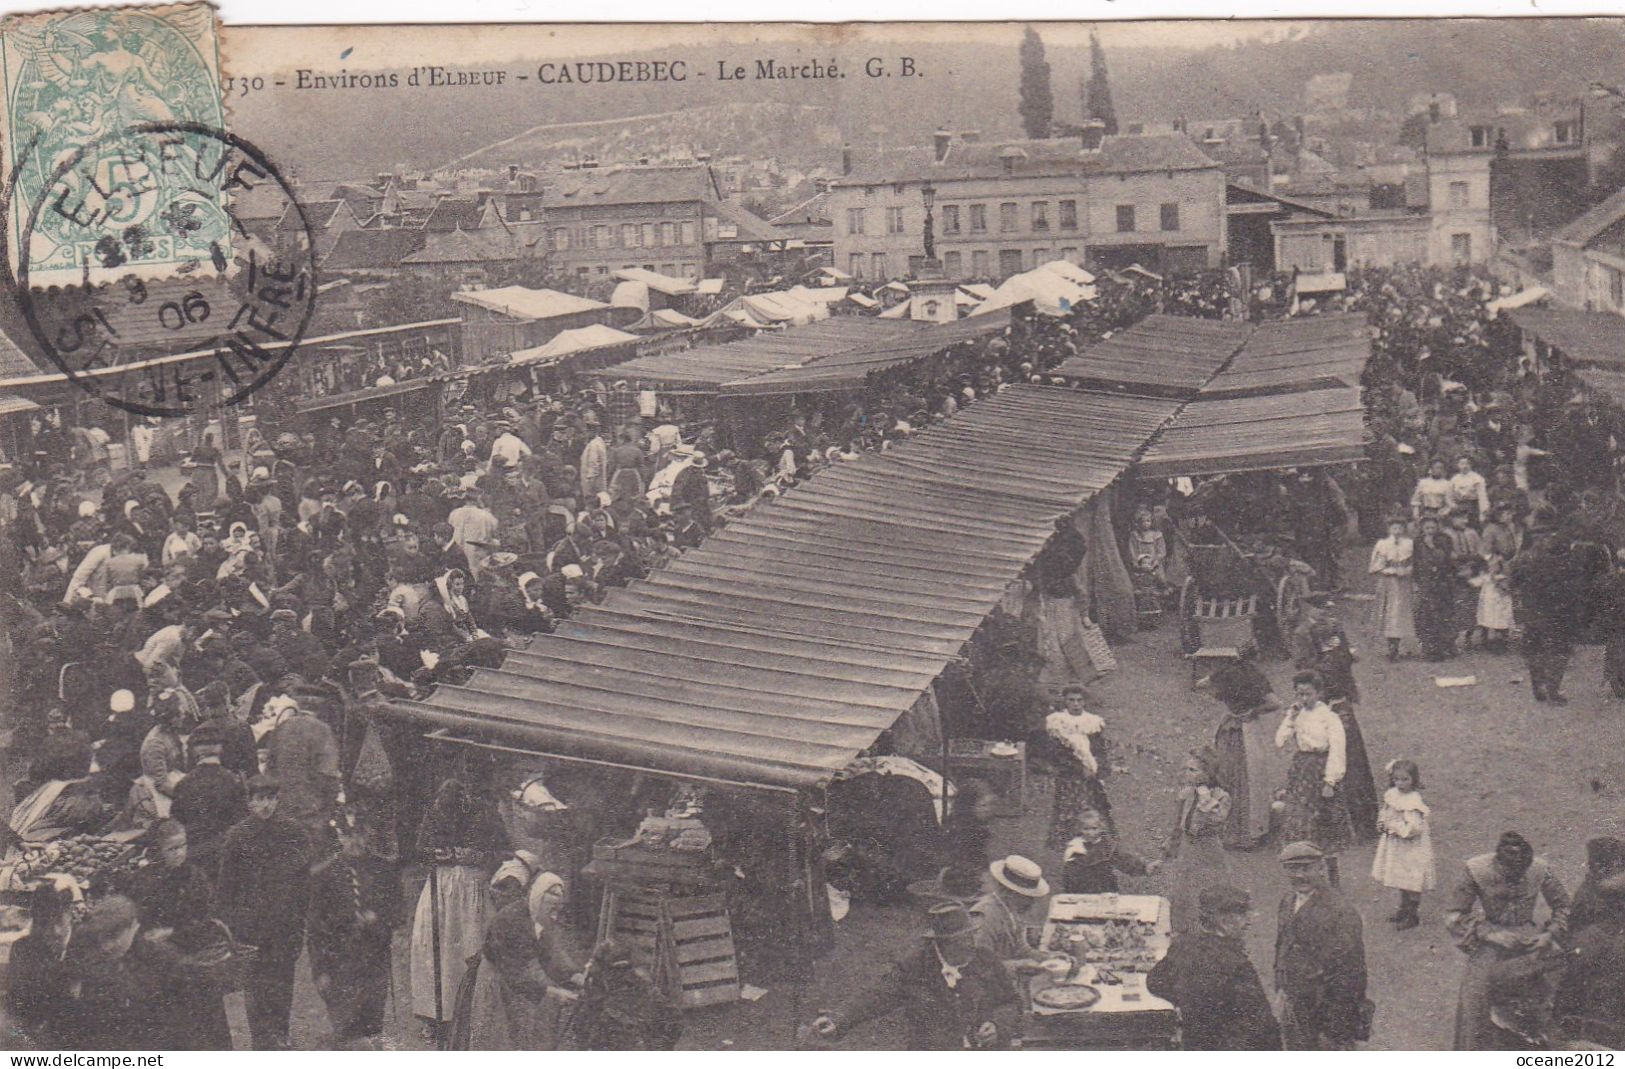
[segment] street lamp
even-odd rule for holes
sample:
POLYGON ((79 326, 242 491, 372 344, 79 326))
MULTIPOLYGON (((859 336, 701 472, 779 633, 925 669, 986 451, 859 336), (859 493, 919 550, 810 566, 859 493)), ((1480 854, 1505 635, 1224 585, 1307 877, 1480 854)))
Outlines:
POLYGON ((935 259, 934 219, 933 210, 936 192, 935 187, 928 182, 922 187, 921 193, 925 209, 924 234, 924 242, 925 260, 931 261, 935 259))

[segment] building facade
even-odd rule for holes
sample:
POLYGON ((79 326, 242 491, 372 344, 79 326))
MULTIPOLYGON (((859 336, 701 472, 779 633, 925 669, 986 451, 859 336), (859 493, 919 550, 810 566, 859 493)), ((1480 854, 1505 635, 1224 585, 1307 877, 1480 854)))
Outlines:
POLYGON ((1299 213, 1291 218, 1273 221, 1270 226, 1275 245, 1275 268, 1284 271, 1298 270, 1306 273, 1341 272, 1353 267, 1387 267, 1428 262, 1433 227, 1429 217, 1402 213, 1375 213, 1346 217, 1317 217, 1299 213))
POLYGON ((1556 234, 1551 247, 1552 259, 1551 288, 1556 299, 1569 307, 1625 315, 1625 190, 1620 190, 1572 221, 1556 234))
POLYGON ((707 259, 707 235, 705 204, 720 197, 708 168, 702 165, 634 167, 603 170, 591 168, 568 171, 554 179, 543 199, 550 260, 557 270, 585 278, 606 278, 616 269, 637 267, 691 280, 701 278, 707 259))
POLYGON ((833 224, 834 266, 860 279, 877 280, 915 276, 923 259, 927 190, 931 198, 936 255, 949 278, 1000 280, 1056 259, 1115 268, 1137 263, 1149 269, 1182 273, 1220 264, 1225 244, 1225 183, 1223 169, 1183 135, 1134 135, 980 143, 955 140, 940 132, 933 148, 893 153, 869 166, 847 167, 847 173, 832 181, 825 208, 833 224))
POLYGON ((1496 233, 1492 210, 1492 166, 1493 148, 1486 150, 1471 145, 1436 148, 1430 141, 1427 164, 1429 215, 1431 222, 1427 262, 1436 265, 1467 265, 1488 263, 1495 253, 1496 233))

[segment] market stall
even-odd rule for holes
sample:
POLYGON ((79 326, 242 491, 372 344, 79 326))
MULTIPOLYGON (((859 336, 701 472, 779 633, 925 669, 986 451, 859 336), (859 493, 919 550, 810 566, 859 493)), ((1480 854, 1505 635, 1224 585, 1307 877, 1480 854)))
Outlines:
POLYGON ((1172 1050, 1177 1046, 1178 1016, 1173 1005, 1146 990, 1146 976, 1167 952, 1171 938, 1170 905, 1165 897, 1139 895, 1052 895, 1039 947, 1055 954, 1028 982, 1025 1030, 1018 1043, 1023 1049, 1172 1050))

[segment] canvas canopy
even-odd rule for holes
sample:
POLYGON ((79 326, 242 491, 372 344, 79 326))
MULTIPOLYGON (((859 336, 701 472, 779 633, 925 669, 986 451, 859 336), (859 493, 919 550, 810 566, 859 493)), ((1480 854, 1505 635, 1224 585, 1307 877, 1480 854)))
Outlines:
POLYGON ((589 351, 638 343, 639 336, 600 324, 592 324, 587 326, 563 331, 543 345, 513 352, 510 362, 515 365, 544 365, 556 363, 571 355, 589 351))
POLYGON ((1095 299, 1094 275, 1063 260, 1050 262, 1030 271, 1012 276, 1003 283, 976 308, 970 314, 974 316, 986 315, 1031 301, 1038 312, 1053 316, 1064 316, 1075 306, 1095 299))

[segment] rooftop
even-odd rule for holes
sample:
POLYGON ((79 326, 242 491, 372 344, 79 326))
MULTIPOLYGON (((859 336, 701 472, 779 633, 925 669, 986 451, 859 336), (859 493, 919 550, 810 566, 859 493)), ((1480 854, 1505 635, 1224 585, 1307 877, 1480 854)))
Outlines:
POLYGON ((550 178, 543 206, 549 210, 574 206, 716 201, 717 192, 709 169, 702 165, 684 166, 657 166, 583 170, 564 172, 550 178))
POLYGON ((604 303, 549 289, 533 289, 517 285, 500 288, 454 293, 452 299, 527 322, 610 308, 604 303))
POLYGON ((993 178, 1012 173, 1019 176, 1132 173, 1171 170, 1216 170, 1220 165, 1187 136, 1179 134, 1106 135, 1098 151, 1085 150, 1077 137, 977 142, 955 141, 942 161, 935 161, 932 149, 924 147, 897 148, 874 156, 854 157, 852 173, 835 178, 833 185, 866 185, 890 182, 960 180, 993 178))

